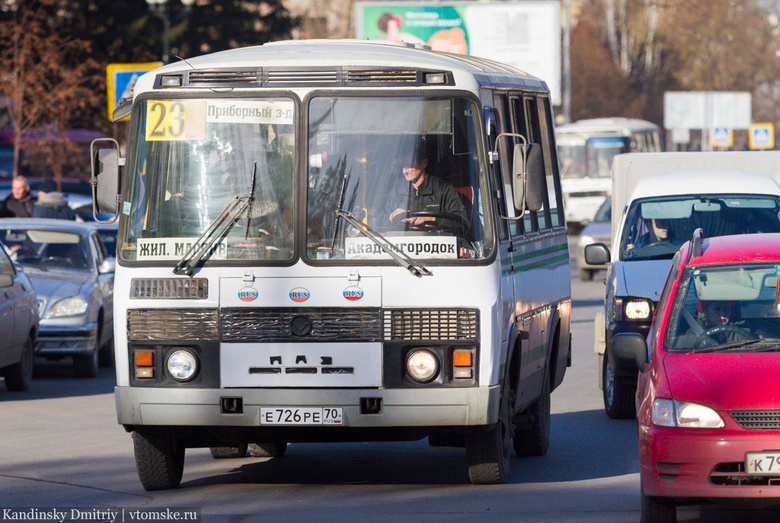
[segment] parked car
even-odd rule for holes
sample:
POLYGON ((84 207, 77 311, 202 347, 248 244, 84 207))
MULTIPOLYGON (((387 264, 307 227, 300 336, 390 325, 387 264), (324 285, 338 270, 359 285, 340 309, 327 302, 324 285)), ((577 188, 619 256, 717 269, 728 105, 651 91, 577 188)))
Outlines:
POLYGON ((643 521, 676 521, 676 504, 681 503, 768 501, 780 499, 780 400, 777 375, 780 364, 780 234, 756 234, 703 239, 700 230, 677 253, 664 288, 648 339, 637 333, 615 334, 612 350, 621 357, 634 360, 639 368, 636 401, 643 521))
POLYGON ((592 280, 595 273, 608 268, 608 264, 594 265, 590 265, 586 263, 584 252, 587 245, 595 243, 600 243, 609 244, 611 240, 612 229, 611 222, 611 214, 612 210, 611 201, 611 196, 607 196, 599 207, 592 220, 586 224, 579 234, 576 247, 576 258, 579 276, 582 281, 588 281, 592 280))
POLYGON ((99 233, 92 225, 67 220, 21 218, 0 219, 0 241, 4 241, 14 253, 16 260, 29 275, 37 295, 40 326, 35 355, 52 359, 72 357, 75 372, 78 377, 93 377, 97 375, 99 364, 110 365, 113 360, 113 291, 115 259, 108 254, 99 233))
POLYGON ((29 389, 32 378, 34 349, 38 328, 38 313, 34 288, 30 280, 19 265, 12 263, 10 252, 0 242, 0 375, 4 376, 6 388, 11 391, 20 391, 29 389))

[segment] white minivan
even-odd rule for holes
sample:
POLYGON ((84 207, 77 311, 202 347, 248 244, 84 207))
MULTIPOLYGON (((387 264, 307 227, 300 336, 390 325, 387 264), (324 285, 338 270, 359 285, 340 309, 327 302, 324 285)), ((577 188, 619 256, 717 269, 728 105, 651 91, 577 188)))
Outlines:
POLYGON ((716 153, 642 153, 618 155, 613 166, 613 234, 611 251, 603 242, 586 246, 585 258, 588 264, 610 264, 606 278, 605 311, 596 318, 596 351, 599 356, 599 384, 603 391, 605 411, 612 418, 629 418, 635 416, 634 397, 636 388, 637 370, 635 362, 616 358, 611 349, 611 342, 615 334, 623 332, 647 333, 674 255, 683 242, 691 238, 695 229, 702 228, 705 237, 780 231, 780 187, 775 180, 776 171, 780 171, 780 152, 720 152, 716 153))

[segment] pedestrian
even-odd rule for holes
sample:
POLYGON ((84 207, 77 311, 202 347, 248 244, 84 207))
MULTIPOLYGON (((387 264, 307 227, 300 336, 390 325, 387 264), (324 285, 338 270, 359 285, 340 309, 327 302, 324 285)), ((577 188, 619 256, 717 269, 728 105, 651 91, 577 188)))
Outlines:
POLYGON ((61 192, 57 191, 57 183, 52 179, 44 179, 39 186, 38 200, 33 209, 32 217, 41 218, 48 218, 76 220, 76 212, 68 206, 61 192))
POLYGON ((12 191, 4 201, 0 209, 0 218, 11 217, 31 217, 37 198, 30 193, 30 188, 26 179, 24 176, 19 175, 13 178, 11 187, 12 191))

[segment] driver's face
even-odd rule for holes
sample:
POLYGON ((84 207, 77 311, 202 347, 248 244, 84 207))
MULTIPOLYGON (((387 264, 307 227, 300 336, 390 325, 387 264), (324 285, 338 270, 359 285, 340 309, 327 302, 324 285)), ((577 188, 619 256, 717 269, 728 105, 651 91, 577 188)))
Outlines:
POLYGON ((710 325, 725 325, 729 324, 732 313, 732 305, 727 302, 712 302, 707 309, 707 319, 710 325))
POLYGON ((401 160, 402 173, 407 181, 413 183, 417 182, 427 166, 427 159, 417 160, 413 155, 409 155, 401 160))
POLYGON ((662 219, 653 219, 652 222, 653 232, 655 236, 658 240, 664 240, 668 238, 669 230, 669 224, 668 220, 662 219))

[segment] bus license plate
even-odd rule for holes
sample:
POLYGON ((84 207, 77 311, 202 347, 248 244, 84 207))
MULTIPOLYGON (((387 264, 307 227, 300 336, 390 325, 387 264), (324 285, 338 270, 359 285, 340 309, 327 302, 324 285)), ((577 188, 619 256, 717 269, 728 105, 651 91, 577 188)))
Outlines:
POLYGON ((343 425, 342 408, 331 408, 327 407, 321 408, 314 407, 300 408, 260 408, 260 423, 266 425, 343 425))
POLYGON ((774 452, 748 452, 745 456, 745 466, 746 474, 750 476, 768 476, 766 475, 776 476, 780 475, 780 451, 774 452))

